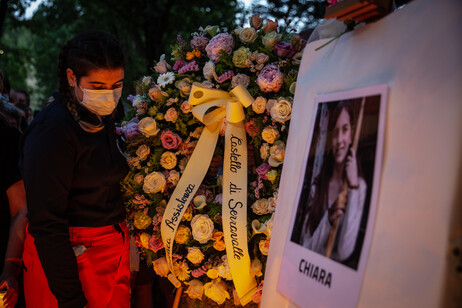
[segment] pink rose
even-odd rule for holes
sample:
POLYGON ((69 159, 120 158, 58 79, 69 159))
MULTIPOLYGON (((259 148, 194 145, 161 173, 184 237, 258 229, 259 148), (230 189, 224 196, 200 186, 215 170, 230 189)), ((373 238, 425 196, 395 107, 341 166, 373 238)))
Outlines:
POLYGON ((282 58, 289 58, 293 56, 295 52, 293 45, 291 43, 283 42, 285 41, 280 41, 278 42, 277 42, 273 49, 273 52, 278 56, 282 58))
POLYGON ((276 65, 271 64, 265 66, 261 71, 257 78, 256 82, 260 88, 261 91, 266 93, 273 92, 278 92, 283 84, 284 76, 276 65))
POLYGON ((264 34, 265 33, 272 32, 272 31, 277 32, 278 25, 278 21, 273 21, 269 19, 267 19, 266 23, 263 29, 264 34))
POLYGON ((155 236, 151 236, 151 237, 149 240, 149 249, 150 249, 156 253, 157 253, 157 251, 164 248, 164 246, 161 238, 156 238, 155 236))
POLYGON ((248 121, 250 122, 245 123, 245 128, 248 135, 252 138, 253 138, 260 134, 260 131, 258 127, 253 120, 248 121))
POLYGON ((182 140, 180 136, 176 134, 171 131, 167 130, 168 131, 163 130, 161 134, 161 140, 162 146, 166 149, 177 149, 182 142, 182 140))
POLYGON ((260 165, 260 166, 256 168, 256 171, 260 178, 265 178, 265 174, 271 170, 271 166, 267 163, 266 162, 260 165))

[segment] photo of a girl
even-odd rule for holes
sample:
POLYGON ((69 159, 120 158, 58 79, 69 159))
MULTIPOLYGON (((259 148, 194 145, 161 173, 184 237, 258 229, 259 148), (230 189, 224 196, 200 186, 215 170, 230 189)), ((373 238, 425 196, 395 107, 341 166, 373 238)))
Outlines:
POLYGON ((299 200, 296 218, 290 240, 308 249, 352 268, 357 269, 367 222, 371 192, 376 144, 380 96, 371 96, 345 100, 320 103, 317 110, 315 126, 307 160, 304 182, 299 200))

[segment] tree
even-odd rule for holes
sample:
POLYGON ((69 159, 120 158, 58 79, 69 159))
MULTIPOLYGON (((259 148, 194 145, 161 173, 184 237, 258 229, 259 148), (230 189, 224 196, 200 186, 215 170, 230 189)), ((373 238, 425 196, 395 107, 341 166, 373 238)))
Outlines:
POLYGON ((46 0, 39 5, 31 20, 23 20, 21 24, 32 34, 29 47, 30 56, 27 60, 33 66, 43 99, 57 88, 57 63, 60 48, 66 41, 79 32, 90 29, 98 29, 113 33, 121 42, 127 53, 128 62, 125 79, 124 94, 133 93, 132 81, 143 75, 149 74, 155 60, 158 60, 162 53, 169 53, 169 46, 175 44, 176 34, 189 34, 197 31, 199 26, 214 25, 234 27, 236 13, 242 9, 236 0, 225 1, 205 0, 192 1, 184 0, 159 0, 155 1, 135 0, 46 0))
POLYGON ((262 16, 270 16, 279 20, 286 19, 291 21, 290 25, 296 29, 300 30, 306 28, 314 28, 324 16, 325 10, 328 4, 326 0, 311 0, 307 1, 293 0, 267 0, 267 5, 265 5, 258 3, 252 5, 252 10, 262 16))

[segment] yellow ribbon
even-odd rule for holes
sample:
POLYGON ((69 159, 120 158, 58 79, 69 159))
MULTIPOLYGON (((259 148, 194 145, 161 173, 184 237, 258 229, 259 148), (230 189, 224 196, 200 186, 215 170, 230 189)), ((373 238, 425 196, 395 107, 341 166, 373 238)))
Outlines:
POLYGON ((193 106, 193 115, 205 125, 204 129, 185 170, 170 199, 165 211, 161 225, 162 238, 166 251, 166 257, 169 267, 173 274, 172 248, 175 234, 181 220, 191 200, 206 174, 215 149, 222 121, 226 117, 225 147, 223 179, 223 229, 228 260, 236 290, 242 304, 244 305, 250 301, 257 288, 256 280, 250 275, 250 259, 247 246, 247 144, 244 124, 245 114, 243 108, 252 105, 253 98, 243 86, 239 85, 229 92, 213 89, 209 89, 194 83, 189 98, 189 104, 193 106))

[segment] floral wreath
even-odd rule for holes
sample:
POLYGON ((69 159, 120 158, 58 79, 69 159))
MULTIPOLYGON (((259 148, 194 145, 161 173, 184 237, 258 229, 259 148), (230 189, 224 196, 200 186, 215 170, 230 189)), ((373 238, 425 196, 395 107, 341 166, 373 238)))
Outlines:
POLYGON ((179 182, 204 130, 204 124, 198 120, 193 111, 197 107, 191 105, 191 93, 195 84, 202 89, 220 90, 226 93, 236 88, 243 88, 252 98, 251 105, 244 109, 245 117, 243 121, 247 138, 248 160, 246 226, 248 254, 251 261, 248 270, 258 287, 252 291, 251 300, 257 304, 260 300, 263 283, 263 274, 267 258, 286 143, 298 70, 305 41, 289 30, 289 21, 283 29, 277 22, 254 15, 250 21, 250 27, 236 29, 230 32, 217 26, 201 28, 187 40, 178 35, 176 45, 172 46, 172 67, 163 55, 155 65, 151 76, 146 76, 135 82, 136 94, 128 97, 133 109, 128 118, 117 130, 126 141, 127 160, 131 170, 122 183, 128 217, 128 225, 138 247, 142 258, 160 277, 167 277, 178 288, 182 285, 191 299, 203 300, 204 295, 219 304, 231 299, 231 293, 235 304, 241 303, 236 292, 228 258, 223 229, 222 195, 224 143, 223 139, 228 123, 227 119, 221 121, 218 139, 207 174, 178 219, 172 250, 172 258, 170 266, 161 232, 163 219, 171 196, 179 182))

